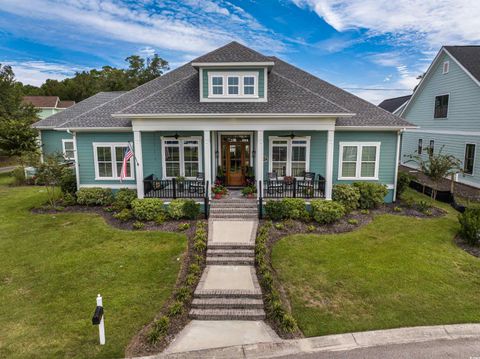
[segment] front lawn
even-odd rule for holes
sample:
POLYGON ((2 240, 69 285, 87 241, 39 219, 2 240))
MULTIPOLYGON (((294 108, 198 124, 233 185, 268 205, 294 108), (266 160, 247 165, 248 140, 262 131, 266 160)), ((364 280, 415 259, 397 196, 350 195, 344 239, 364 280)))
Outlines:
MULTIPOLYGON (((458 228, 457 213, 447 205, 435 203, 448 211, 447 216, 425 219, 395 215, 380 215, 369 224, 359 230, 343 234, 329 235, 295 235, 284 238, 275 244, 272 251, 272 263, 290 300, 293 314, 305 336, 315 336, 338 333, 410 326, 476 322, 480 322, 480 308, 477 301, 480 296, 480 259, 472 256, 459 248, 452 242, 458 228)), ((405 195, 419 199, 428 199, 409 190, 405 195)))
POLYGON ((172 292, 187 243, 185 235, 171 233, 117 230, 107 225, 101 217, 92 214, 66 213, 50 215, 46 214, 32 214, 29 209, 45 201, 45 193, 41 187, 7 187, 8 174, 1 174, 0 179, 0 357, 17 358, 50 357, 107 358, 122 357, 126 346, 134 335, 158 313, 172 292), (107 344, 103 348, 98 343, 98 328, 91 323, 97 293, 101 293, 104 299, 107 344))

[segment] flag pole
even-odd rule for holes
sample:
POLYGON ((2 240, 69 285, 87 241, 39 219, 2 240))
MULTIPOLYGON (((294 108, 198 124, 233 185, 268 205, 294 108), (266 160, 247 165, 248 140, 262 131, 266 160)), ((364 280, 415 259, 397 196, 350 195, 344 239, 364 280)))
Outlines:
POLYGON ((138 167, 139 165, 139 163, 136 157, 135 152, 134 150, 133 152, 133 148, 131 142, 127 142, 128 144, 128 146, 132 153, 133 153, 133 157, 135 162, 138 167))

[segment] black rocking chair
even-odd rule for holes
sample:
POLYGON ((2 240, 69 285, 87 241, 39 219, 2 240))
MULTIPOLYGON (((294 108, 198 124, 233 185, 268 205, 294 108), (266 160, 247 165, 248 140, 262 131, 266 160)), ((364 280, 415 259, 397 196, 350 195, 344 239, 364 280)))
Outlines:
POLYGON ((266 189, 268 194, 272 195, 274 193, 283 193, 284 189, 284 187, 282 181, 278 180, 278 177, 276 172, 269 172, 268 175, 267 187, 266 189))
POLYGON ((298 182, 298 188, 302 193, 308 197, 313 192, 314 186, 315 175, 317 175, 313 172, 304 172, 304 176, 303 180, 299 181, 298 182))
POLYGON ((205 192, 205 174, 202 172, 198 172, 195 180, 191 181, 189 187, 189 192, 191 193, 195 193, 199 195, 203 195, 205 192))

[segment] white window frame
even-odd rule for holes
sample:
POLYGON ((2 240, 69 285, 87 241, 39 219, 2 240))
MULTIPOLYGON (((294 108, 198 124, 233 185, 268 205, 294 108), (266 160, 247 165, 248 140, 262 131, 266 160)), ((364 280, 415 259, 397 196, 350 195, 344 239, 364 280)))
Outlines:
MULTIPOLYGON (((95 175, 95 179, 100 181, 105 180, 120 180, 120 173, 117 173, 117 161, 115 147, 131 147, 128 142, 93 142, 94 161, 95 175), (112 177, 100 177, 99 171, 97 147, 110 147, 111 152, 112 170, 112 177)), ((134 180, 135 178, 134 155, 130 160, 130 170, 131 176, 123 178, 125 180, 134 180)))
POLYGON ((381 142, 339 142, 339 153, 338 176, 338 180, 378 180, 379 176, 380 154, 381 142), (355 177, 347 177, 343 176, 342 171, 343 155, 344 147, 357 147, 356 172, 355 177), (376 147, 375 169, 373 177, 361 177, 361 168, 363 147, 376 147))
POLYGON ((472 173, 467 173, 463 172, 465 176, 472 176, 472 178, 475 174, 475 169, 476 155, 477 147, 476 143, 468 142, 464 145, 463 168, 465 171, 465 165, 466 165, 465 161, 466 157, 466 150, 468 145, 473 145, 474 147, 473 161, 472 168, 472 173))
POLYGON ((258 79, 259 75, 258 72, 250 72, 238 71, 224 72, 212 71, 208 73, 208 98, 248 98, 252 99, 258 98, 258 79), (244 77, 254 77, 254 94, 244 94, 244 77), (215 77, 222 77, 223 95, 213 94, 213 83, 212 79, 215 77), (232 77, 238 77, 238 87, 239 89, 238 94, 229 94, 228 91, 229 87, 228 82, 228 78, 232 77))
POLYGON ((442 67, 442 74, 448 74, 449 72, 449 61, 444 61, 442 67))
MULTIPOLYGON (((292 172, 292 141, 306 141, 305 145, 296 144, 293 146, 300 147, 306 147, 306 155, 305 172, 309 172, 310 168, 310 152, 311 136, 294 137, 293 139, 284 137, 274 136, 269 136, 269 172, 273 172, 273 147, 276 146, 272 143, 275 141, 286 141, 287 152, 286 169, 286 176, 291 176, 292 172)), ((297 176, 296 179, 302 179, 302 176, 297 176)), ((283 179, 283 176, 279 176, 280 179, 283 179)))
POLYGON ((447 120, 449 116, 450 107, 451 103, 451 97, 450 93, 441 93, 443 94, 438 94, 434 96, 433 117, 434 120, 447 120), (436 102, 436 98, 442 96, 447 96, 448 94, 448 104, 446 117, 435 117, 435 110, 436 102))
POLYGON ((209 93, 213 96, 215 97, 219 96, 220 97, 225 95, 225 80, 224 76, 218 75, 220 76, 214 75, 212 75, 209 79, 210 89, 209 93), (222 94, 213 94, 213 88, 215 87, 221 87, 222 89, 222 94), (221 78, 222 80, 222 85, 214 85, 213 82, 213 78, 221 78))
POLYGON ((75 158, 75 144, 73 139, 62 139, 62 150, 63 156, 65 160, 74 160, 75 158), (67 142, 72 144, 72 150, 67 150, 73 152, 72 157, 67 157, 66 153, 67 151, 65 146, 67 142))
POLYGON ((180 172, 180 176, 183 176, 187 179, 195 179, 195 177, 185 177, 185 172, 184 143, 186 141, 197 141, 198 151, 198 161, 199 165, 198 168, 198 172, 203 172, 203 155, 202 138, 201 136, 181 137, 176 138, 169 136, 162 136, 161 139, 162 163, 162 179, 169 179, 176 178, 171 176, 167 176, 166 171, 166 153, 165 149, 166 145, 165 141, 179 141, 178 148, 179 146, 179 152, 180 172))

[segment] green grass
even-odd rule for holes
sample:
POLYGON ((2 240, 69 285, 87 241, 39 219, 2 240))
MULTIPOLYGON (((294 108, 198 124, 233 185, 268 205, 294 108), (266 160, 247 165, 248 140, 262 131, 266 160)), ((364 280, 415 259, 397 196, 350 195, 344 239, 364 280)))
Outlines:
POLYGON ((41 187, 6 187, 8 176, 0 174, 0 358, 52 358, 56 357, 105 358, 123 357, 125 348, 129 341, 146 323, 150 322, 172 292, 181 263, 179 259, 186 250, 186 236, 177 234, 157 232, 137 232, 117 230, 108 225, 98 215, 65 213, 52 215, 30 213, 28 209, 45 201, 45 194, 41 187), (101 293, 104 299, 106 334, 106 346, 98 346, 98 327, 91 324, 97 293, 101 293))
MULTIPOLYGON (((446 217, 423 219, 394 215, 377 216, 370 224, 354 232, 334 235, 296 235, 284 238, 275 245, 272 252, 272 263, 291 301, 292 313, 305 335, 309 336, 409 326, 480 322, 480 307, 477 302, 480 295, 480 260, 458 248, 453 242, 458 226, 455 211, 446 205, 435 203, 448 211, 446 217)), ((405 196, 430 200, 425 197, 410 191, 405 196)))

